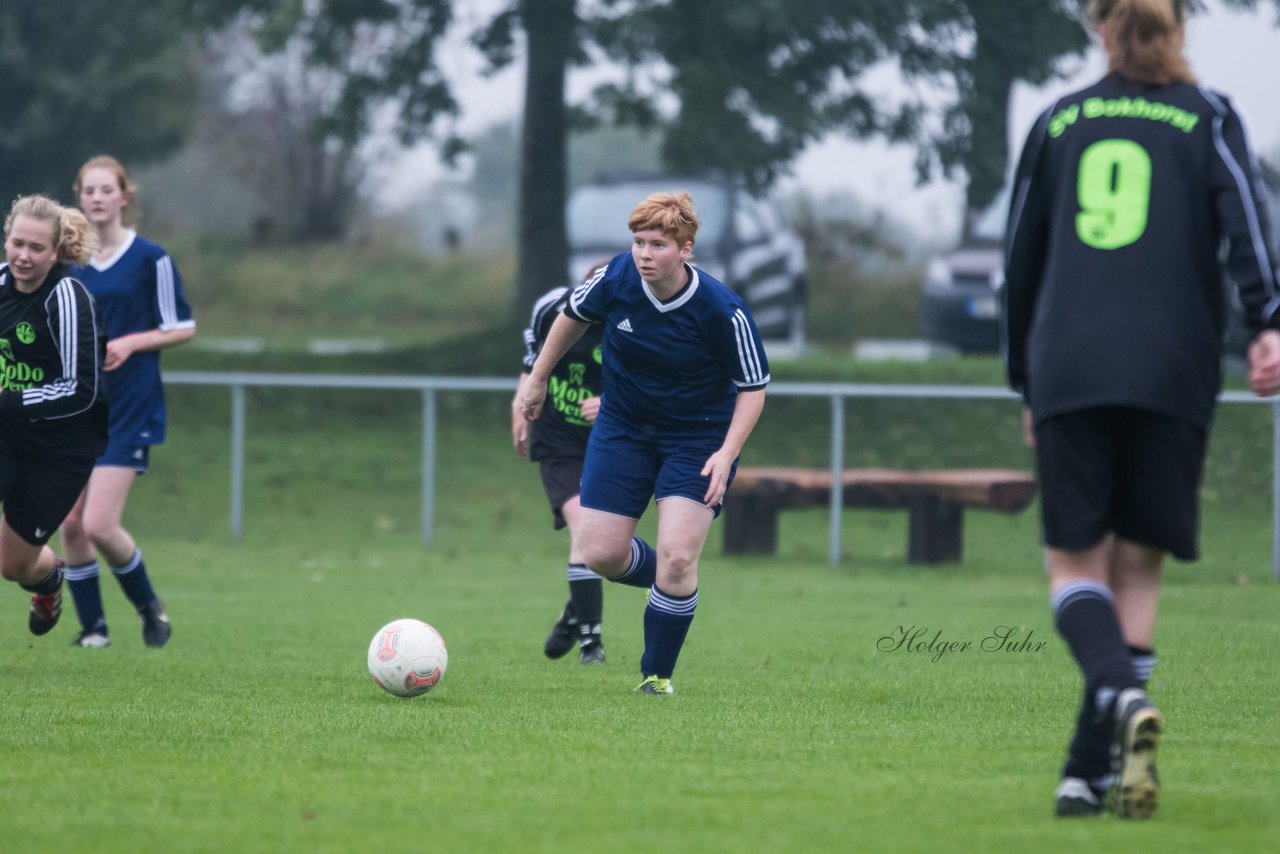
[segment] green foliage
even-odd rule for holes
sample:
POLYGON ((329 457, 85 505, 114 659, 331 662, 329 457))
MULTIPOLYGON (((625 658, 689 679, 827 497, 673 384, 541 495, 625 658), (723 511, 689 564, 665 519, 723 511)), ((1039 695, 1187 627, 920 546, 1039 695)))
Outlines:
POLYGON ((146 162, 173 152, 182 141, 191 123, 196 80, 191 65, 192 46, 179 22, 172 15, 156 14, 151 0, 122 0, 111 5, 110 14, 77 0, 9 0, 0 6, 0 114, 4 117, 0 138, 0 197, 6 205, 17 194, 43 193, 67 201, 75 172, 88 157, 108 151, 130 162, 146 162))
POLYGON ((615 110, 615 117, 652 125, 661 121, 652 101, 673 94, 679 99, 679 113, 665 125, 664 161, 669 168, 682 171, 716 169, 745 177, 757 185, 767 185, 809 142, 834 129, 861 135, 906 131, 905 114, 873 100, 860 89, 858 77, 875 63, 899 51, 912 50, 922 65, 932 64, 933 20, 916 13, 915 4, 886 0, 819 0, 798 4, 769 0, 677 0, 670 2, 639 0, 594 24, 595 36, 615 58, 625 59, 633 69, 627 85, 607 84, 598 93, 597 105, 615 110), (645 74, 657 61, 659 72, 645 74))

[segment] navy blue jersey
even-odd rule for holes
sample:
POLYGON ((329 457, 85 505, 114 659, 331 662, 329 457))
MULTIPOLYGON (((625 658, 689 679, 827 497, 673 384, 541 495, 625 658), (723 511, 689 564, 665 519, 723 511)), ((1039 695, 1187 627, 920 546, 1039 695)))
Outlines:
POLYGON ((740 297, 720 282, 686 264, 689 282, 675 297, 663 303, 642 279, 629 252, 614 257, 589 280, 576 288, 563 312, 574 320, 603 324, 603 409, 637 428, 727 426, 732 419, 737 391, 762 389, 770 381, 768 361, 755 323, 740 297))
POLYGON ((1152 410, 1208 427, 1221 381, 1222 340, 1225 321, 1224 270, 1238 287, 1250 329, 1280 328, 1280 305, 1267 238, 1270 218, 1259 187, 1259 173, 1241 121, 1228 99, 1211 89, 1180 83, 1154 87, 1137 84, 1113 72, 1091 86, 1064 97, 1044 112, 1029 134, 1018 167, 1007 232, 1003 351, 1011 385, 1023 393, 1038 422, 1056 414, 1103 406, 1128 406, 1152 410))
MULTIPOLYGON (((97 301, 105 321, 108 339, 158 329, 165 331, 193 327, 195 322, 184 294, 180 276, 172 260, 162 248, 130 231, 126 240, 115 254, 105 261, 94 260, 73 270, 97 301)), ((159 351, 134 352, 123 365, 105 374, 110 400, 110 435, 112 444, 147 446, 164 442, 166 420, 159 351)))
MULTIPOLYGON (((541 414, 531 427, 530 459, 535 461, 556 456, 583 457, 592 424, 582 417, 581 404, 583 400, 601 394, 602 332, 599 325, 593 325, 570 349, 553 368, 549 378, 546 401, 541 414)), ((551 327, 567 303, 570 292, 567 287, 557 287, 542 296, 534 304, 529 327, 524 331, 525 349, 522 372, 529 372, 544 344, 551 327)))
POLYGON ((24 442, 50 452, 74 457, 97 456, 105 446, 107 411, 102 368, 106 339, 94 301, 81 283, 69 275, 66 268, 56 264, 41 286, 31 293, 23 293, 13 283, 7 266, 0 265, 0 390, 0 430, 24 442))

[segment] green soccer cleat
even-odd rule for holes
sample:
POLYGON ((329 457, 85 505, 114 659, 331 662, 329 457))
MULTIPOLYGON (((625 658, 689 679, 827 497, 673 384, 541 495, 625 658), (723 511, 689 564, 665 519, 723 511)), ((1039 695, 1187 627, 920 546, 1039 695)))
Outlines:
POLYGON ((669 679, 660 678, 655 675, 649 675, 633 692, 658 696, 669 696, 674 694, 674 687, 669 679))
POLYGON ((1163 730, 1163 719, 1161 714, 1150 702, 1145 692, 1139 688, 1127 688, 1120 692, 1115 702, 1115 729, 1112 746, 1112 761, 1114 781, 1109 794, 1111 811, 1119 818, 1132 819, 1148 819, 1155 813, 1158 804, 1159 782, 1156 767, 1156 755, 1159 738, 1163 730))

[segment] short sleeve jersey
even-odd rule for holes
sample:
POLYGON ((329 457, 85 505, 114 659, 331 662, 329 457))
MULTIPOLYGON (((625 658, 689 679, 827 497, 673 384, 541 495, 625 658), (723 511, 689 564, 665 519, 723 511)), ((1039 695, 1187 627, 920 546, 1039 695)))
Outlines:
MULTIPOLYGON (((546 403, 540 416, 531 427, 530 458, 535 461, 555 457, 584 457, 592 423, 582 417, 581 404, 584 399, 600 395, 602 386, 602 331, 599 325, 592 325, 553 368, 549 378, 546 403)), ((549 291, 535 302, 529 325, 524 334, 525 348, 522 371, 530 371, 547 338, 551 327, 568 301, 570 290, 566 287, 558 287, 549 291)))
POLYGON ((725 285, 687 264, 688 284, 669 301, 661 301, 641 278, 629 251, 612 259, 589 280, 575 289, 564 311, 571 319, 603 325, 603 408, 608 414, 638 428, 725 427, 732 419, 737 391, 761 389, 769 382, 769 366, 756 324, 740 297, 725 285))
MULTIPOLYGON (((125 242, 112 257, 104 261, 93 260, 72 270, 99 303, 109 339, 154 329, 169 330, 193 327, 195 323, 177 269, 169 255, 159 246, 130 231, 125 242)), ((105 373, 110 401, 110 441, 114 444, 145 446, 163 443, 165 435, 166 420, 159 351, 136 352, 121 366, 105 373)))
POLYGON ((1147 87, 1113 73, 1087 88, 1062 98, 1041 115, 1028 137, 1016 174, 1006 246, 1004 354, 1012 386, 1024 393, 1036 419, 1098 406, 1126 406, 1147 409, 1208 427, 1221 381, 1222 338, 1225 323, 1224 272, 1237 284, 1251 329, 1280 326, 1272 247, 1268 246, 1269 216, 1242 121, 1226 97, 1210 89, 1181 83, 1147 87))

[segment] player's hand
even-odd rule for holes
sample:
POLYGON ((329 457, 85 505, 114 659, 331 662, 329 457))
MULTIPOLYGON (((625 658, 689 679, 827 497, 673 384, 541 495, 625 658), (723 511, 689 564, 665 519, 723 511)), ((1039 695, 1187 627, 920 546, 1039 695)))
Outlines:
POLYGON ((108 341, 103 366, 104 371, 115 370, 126 362, 133 352, 124 337, 108 341))
POLYGON ((547 390, 547 385, 545 381, 539 382, 531 377, 522 384, 520 399, 520 413, 526 421, 534 421, 539 417, 544 403, 547 390))
POLYGON ((1260 396, 1271 396, 1280 391, 1280 332, 1268 328, 1256 336, 1248 348, 1249 376, 1249 384, 1254 393, 1260 396))
POLYGON ((1023 407, 1021 415, 1021 422, 1022 438, 1026 447, 1030 448, 1034 448, 1036 444, 1034 425, 1032 414, 1029 408, 1023 407))
POLYGON ((601 397, 590 397, 581 401, 581 415, 588 423, 595 423, 601 404, 601 397))
POLYGON ((710 482, 703 500, 704 505, 713 509, 724 497, 727 490, 729 476, 734 459, 728 452, 722 449, 711 456, 701 471, 701 475, 709 478, 710 482))
POLYGON ((513 410, 512 417, 512 438, 514 450, 518 456, 523 457, 528 456, 529 422, 525 420, 521 414, 513 410))

